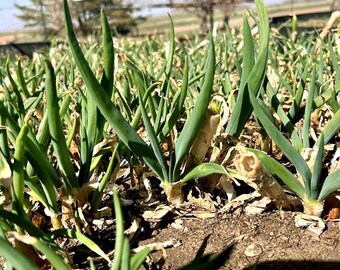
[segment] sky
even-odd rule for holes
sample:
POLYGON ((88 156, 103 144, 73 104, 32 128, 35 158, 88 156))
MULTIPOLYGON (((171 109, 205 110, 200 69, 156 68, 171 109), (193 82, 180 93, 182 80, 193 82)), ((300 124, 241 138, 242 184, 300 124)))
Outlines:
POLYGON ((19 13, 18 12, 14 5, 16 3, 22 5, 29 5, 31 2, 28 0, 0 0, 0 32, 11 32, 22 29, 23 28, 22 23, 19 19, 17 19, 15 15, 19 13))
MULTIPOLYGON (((0 0, 0 33, 12 32, 24 29, 22 21, 18 19, 15 15, 18 14, 18 10, 14 6, 15 3, 22 5, 29 5, 32 3, 28 0, 0 0)), ((166 9, 155 9, 145 8, 141 13, 146 16, 148 16, 151 14, 156 15, 160 15, 165 14, 170 11, 166 9)), ((169 2, 165 0, 138 0, 133 2, 135 2, 137 6, 144 6, 149 3, 169 2)), ((265 4, 276 4, 281 3, 285 0, 264 0, 265 4)))

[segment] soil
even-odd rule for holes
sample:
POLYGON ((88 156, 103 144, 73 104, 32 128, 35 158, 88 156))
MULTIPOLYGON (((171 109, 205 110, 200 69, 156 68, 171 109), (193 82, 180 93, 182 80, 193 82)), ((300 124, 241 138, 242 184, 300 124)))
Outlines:
MULTIPOLYGON (((320 236, 304 228, 298 228, 295 224, 295 217, 299 212, 294 212, 270 209, 261 214, 249 215, 244 212, 245 205, 236 208, 233 213, 217 214, 198 208, 187 202, 183 206, 171 208, 165 204, 157 205, 171 210, 161 218, 156 218, 157 213, 153 211, 150 219, 146 218, 145 214, 147 210, 151 211, 155 210, 156 206, 148 207, 134 204, 127 206, 123 198, 122 202, 125 222, 125 228, 129 228, 134 220, 139 228, 125 235, 129 237, 132 249, 149 245, 156 245, 158 250, 151 253, 142 269, 148 270, 161 269, 167 270, 178 269, 200 257, 210 254, 215 255, 221 252, 229 246, 233 246, 230 256, 226 255, 226 263, 220 268, 210 268, 213 269, 285 269, 340 269, 340 225, 339 220, 325 221, 326 227, 324 231, 320 236), (197 218, 197 213, 204 217, 215 216, 211 218, 197 218), (167 244, 165 248, 160 247, 167 244)), ((104 251, 112 260, 115 237, 114 217, 111 219, 105 218, 106 226, 93 233, 91 237, 104 251)), ((67 248, 73 259, 75 269, 85 269, 89 267, 88 257, 97 257, 85 247, 79 246, 74 242, 69 242, 67 248)), ((107 269, 107 263, 100 258, 94 258, 96 269, 107 269)), ((106 206, 112 207, 110 198, 106 206)))
MULTIPOLYGON (((183 219, 183 229, 175 229, 169 224, 164 228, 160 229, 154 237, 140 242, 141 245, 157 242, 163 242, 172 239, 180 240, 182 244, 180 246, 167 249, 165 263, 162 269, 176 269, 194 260, 196 255, 221 252, 231 242, 235 242, 232 253, 230 258, 221 269, 251 269, 255 266, 260 269, 340 269, 339 222, 328 222, 326 231, 319 237, 308 231, 294 226, 294 213, 290 212, 277 211, 253 216, 248 216, 244 214, 237 216, 230 214, 211 219, 197 219, 193 218, 183 219), (255 245, 255 256, 245 255, 245 250, 251 245, 255 245)), ((158 252, 151 255, 157 260, 162 254, 158 252)))

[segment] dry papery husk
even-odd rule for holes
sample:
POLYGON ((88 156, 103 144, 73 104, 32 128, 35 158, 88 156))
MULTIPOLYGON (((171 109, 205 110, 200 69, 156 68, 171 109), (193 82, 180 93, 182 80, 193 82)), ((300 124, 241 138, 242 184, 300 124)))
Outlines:
POLYGON ((226 213, 230 213, 234 211, 240 207, 244 206, 246 204, 250 203, 255 200, 261 197, 261 195, 258 191, 254 191, 254 192, 247 194, 242 194, 239 196, 233 199, 224 206, 223 207, 219 212, 222 214, 226 213))
MULTIPOLYGON (((311 171, 313 171, 316 157, 318 150, 317 146, 313 148, 303 148, 301 154, 303 158, 306 162, 311 171)), ((327 156, 329 153, 330 152, 334 150, 335 146, 334 144, 328 144, 324 146, 324 156, 327 156)), ((304 182, 300 179, 300 180, 302 183, 304 182)))
POLYGON ((53 218, 55 223, 52 222, 54 229, 58 229, 58 225, 65 228, 71 228, 75 227, 78 232, 83 230, 88 233, 90 232, 87 222, 83 213, 84 210, 89 208, 88 201, 89 196, 91 192, 93 192, 98 185, 98 183, 89 182, 81 187, 74 190, 74 194, 70 197, 68 194, 65 187, 59 188, 59 194, 61 205, 61 211, 62 209, 61 217, 61 221, 62 225, 58 223, 59 217, 55 217, 52 213, 45 213, 53 218), (78 217, 75 216, 76 211, 78 217))
POLYGON ((247 184, 257 190, 258 190, 261 195, 269 197, 273 203, 278 209, 291 210, 291 203, 280 184, 276 180, 267 170, 262 164, 260 160, 254 153, 250 152, 240 151, 236 157, 234 161, 236 168, 243 178, 242 180, 247 184))
POLYGON ((227 175, 222 175, 219 180, 219 183, 221 187, 226 194, 227 195, 228 203, 230 203, 236 196, 236 192, 233 185, 233 179, 231 179, 231 177, 227 175))
POLYGON ((166 182, 162 182, 162 184, 161 184, 166 195, 168 202, 172 204, 182 204, 184 201, 184 193, 182 188, 185 184, 186 183, 178 182, 174 183, 166 182))
POLYGON ((205 119, 197 136, 189 154, 187 164, 187 168, 190 168, 196 166, 202 162, 211 146, 213 139, 216 134, 221 118, 220 114, 208 108, 205 115, 205 119))
MULTIPOLYGON (((206 116, 199 133, 191 150, 188 157, 187 168, 190 168, 201 164, 211 148, 210 162, 221 164, 230 146, 223 140, 221 132, 228 119, 230 114, 230 110, 225 100, 219 96, 214 96, 212 102, 211 108, 206 111, 206 116), (222 107, 222 109, 217 109, 215 105, 217 101, 222 107)), ((218 183, 221 176, 220 174, 213 174, 201 179, 200 179, 198 184, 201 189, 211 194, 218 183)))
MULTIPOLYGON (((225 167, 233 160, 237 153, 236 148, 231 145, 235 142, 230 143, 227 138, 223 138, 223 135, 219 136, 217 144, 213 148, 211 157, 210 162, 216 163, 220 164, 225 167)), ((200 181, 200 185, 203 189, 203 190, 207 192, 212 193, 218 182, 224 190, 229 194, 231 190, 230 184, 232 181, 229 176, 222 175, 218 174, 213 174, 208 176, 200 181), (228 186, 227 190, 225 189, 226 185, 223 184, 227 184, 228 186)), ((234 197, 235 194, 230 196, 234 197)))
POLYGON ((12 177, 12 173, 10 167, 7 162, 4 156, 3 157, 0 151, 0 166, 1 164, 0 173, 0 186, 3 186, 4 188, 5 189, 3 193, 0 192, 0 205, 5 205, 11 202, 11 193, 12 181, 13 181, 12 177))
POLYGON ((331 161, 331 165, 330 167, 329 174, 333 173, 334 172, 339 169, 340 169, 340 148, 338 148, 335 153, 331 161))
POLYGON ((191 189, 188 195, 188 200, 191 204, 209 211, 210 212, 217 212, 216 206, 215 205, 211 197, 208 193, 201 191, 196 187, 193 187, 192 191, 191 189), (194 193, 197 193, 197 195, 194 195, 194 193))
MULTIPOLYGON (((340 21, 340 11, 338 10, 339 11, 334 11, 331 15, 330 19, 329 20, 320 34, 320 37, 322 40, 325 39, 328 34, 332 28, 332 26, 336 24, 336 23, 340 21)), ((317 45, 315 48, 314 52, 317 52, 320 48, 322 45, 322 44, 321 40, 318 40, 317 45)))
POLYGON ((326 227, 326 225, 324 221, 319 217, 313 216, 315 215, 311 215, 300 213, 296 213, 295 218, 295 226, 298 227, 306 228, 309 231, 319 236, 322 234, 326 227))
POLYGON ((30 237, 28 236, 19 235, 17 232, 10 232, 9 234, 9 238, 8 238, 16 250, 17 250, 31 260, 37 265, 41 267, 43 270, 43 267, 47 262, 43 259, 41 257, 34 247, 26 243, 25 242, 25 237, 30 237))

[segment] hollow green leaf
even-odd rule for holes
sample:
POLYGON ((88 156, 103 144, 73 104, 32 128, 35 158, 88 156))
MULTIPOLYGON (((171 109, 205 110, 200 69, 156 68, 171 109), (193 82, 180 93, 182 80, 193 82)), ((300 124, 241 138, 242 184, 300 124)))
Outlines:
POLYGON ((24 101, 24 108, 26 112, 36 109, 36 108, 39 104, 41 101, 43 97, 44 91, 36 91, 35 93, 24 101))
POLYGON ((167 102, 166 101, 167 98, 169 98, 170 84, 170 78, 172 69, 174 54, 174 49, 175 45, 174 44, 175 34, 173 21, 171 16, 169 14, 170 21, 170 25, 169 38, 170 42, 168 55, 167 56, 165 72, 165 77, 166 77, 163 83, 161 90, 161 95, 165 95, 161 98, 158 108, 157 114, 156 116, 154 129, 156 133, 159 133, 159 130, 162 125, 165 121, 164 116, 165 118, 168 113, 168 109, 169 107, 167 102))
POLYGON ((149 167, 151 169, 158 175, 162 175, 162 171, 153 152, 139 136, 124 118, 116 107, 111 101, 106 92, 98 82, 84 56, 80 48, 72 27, 72 22, 68 6, 67 0, 64 0, 64 9, 67 32, 67 37, 72 54, 83 78, 91 97, 98 107, 108 122, 113 128, 119 137, 130 150, 138 156, 142 158, 149 167))
POLYGON ((18 88, 18 87, 11 74, 9 66, 9 60, 8 60, 6 65, 7 75, 9 79, 11 86, 12 84, 13 92, 14 92, 17 99, 18 113, 22 115, 25 115, 26 112, 25 111, 23 100, 23 99, 18 88))
POLYGON ((55 239, 59 237, 66 237, 76 239, 86 246, 91 250, 103 258, 107 261, 110 262, 109 258, 101 248, 93 241, 89 238, 83 234, 74 230, 70 229, 58 229, 48 234, 48 235, 51 239, 55 239))
POLYGON ((124 270, 130 270, 130 258, 131 260, 130 253, 130 247, 129 240, 125 237, 124 237, 123 254, 122 253, 121 268, 119 269, 124 270))
POLYGON ((262 163, 269 172, 276 178, 281 180, 285 185, 303 199, 305 193, 304 188, 300 182, 297 179, 287 168, 277 161, 263 152, 255 149, 245 148, 244 149, 245 151, 254 153, 261 161, 262 163))
POLYGON ((111 32, 107 18, 104 11, 102 9, 101 14, 101 21, 103 36, 103 42, 102 40, 103 48, 104 70, 103 76, 101 80, 101 84, 108 94, 110 97, 112 94, 113 89, 114 73, 114 49, 111 32))
MULTIPOLYGON (((47 113, 45 113, 39 125, 38 131, 36 136, 37 142, 41 145, 43 150, 46 151, 49 144, 50 137, 48 125, 48 120, 47 113)), ((61 101, 59 114, 62 119, 64 115, 65 115, 71 101, 71 97, 68 95, 61 101)))
POLYGON ((187 56, 186 56, 184 67, 184 71, 182 85, 180 92, 179 97, 177 102, 175 102, 175 107, 168 121, 167 120, 165 124, 163 127, 161 135, 161 140, 167 136, 172 128, 173 128, 180 116, 184 108, 183 108, 186 96, 187 96, 188 80, 188 70, 189 72, 187 56))
POLYGON ((53 242, 44 234, 44 232, 35 226, 33 225, 31 221, 25 218, 14 213, 12 213, 2 209, 0 209, 0 216, 4 219, 8 220, 10 223, 18 225, 21 228, 26 231, 32 236, 39 238, 40 238, 49 242, 53 242))
POLYGON ((50 206, 49 199, 48 199, 46 194, 50 192, 48 190, 44 190, 44 187, 39 180, 37 176, 33 176, 31 177, 26 174, 25 174, 24 178, 24 182, 29 188, 30 189, 29 194, 35 199, 39 201, 48 209, 50 209, 50 211, 55 213, 57 209, 50 206))
POLYGON ((290 161, 294 165, 301 176, 304 182, 305 187, 307 196, 310 196, 310 186, 311 172, 307 164, 300 154, 289 142, 277 128, 268 117, 263 109, 252 92, 253 91, 248 91, 251 103, 253 107, 255 115, 258 118, 268 134, 275 143, 281 150, 290 161))
MULTIPOLYGON (((327 144, 332 137, 340 130, 340 110, 338 110, 331 118, 328 122, 326 126, 323 131, 324 137, 324 144, 327 144)), ((319 137, 315 145, 316 146, 318 146, 320 143, 321 137, 319 137)))
MULTIPOLYGON (((42 150, 39 144, 31 131, 30 130, 26 139, 25 148, 25 155, 31 164, 35 171, 41 181, 41 185, 45 188, 46 194, 47 195, 50 207, 56 212, 57 210, 55 188, 59 188, 62 184, 55 170, 47 158, 45 154, 42 150)), ((10 136, 12 143, 16 142, 15 141, 14 137, 18 136, 20 129, 15 120, 11 117, 9 113, 0 101, 0 113, 3 118, 6 122, 11 131, 10 136)))
MULTIPOLYGON (((248 19, 249 19, 249 15, 244 15, 243 18, 243 45, 244 43, 243 52, 243 64, 241 72, 241 76, 240 89, 238 95, 239 99, 240 97, 241 99, 244 94, 244 88, 250 74, 255 63, 254 43, 248 19)), ((235 109, 237 108, 236 106, 235 109)))
MULTIPOLYGON (((305 84, 305 80, 303 79, 302 78, 299 82, 297 91, 295 91, 295 95, 293 97, 293 102, 291 108, 289 109, 288 116, 290 119, 294 119, 296 122, 299 118, 295 117, 298 115, 299 109, 300 108, 303 96, 305 84)), ((307 68, 306 71, 308 70, 307 68)))
POLYGON ((160 179, 163 180, 168 181, 169 179, 168 172, 169 172, 167 164, 166 165, 165 157, 160 146, 161 142, 158 140, 154 129, 149 118, 149 115, 147 114, 144 102, 140 92, 138 94, 140 105, 140 107, 146 132, 147 132, 150 143, 153 150, 162 170, 162 175, 158 175, 162 178, 160 179))
MULTIPOLYGON (((264 77, 267 65, 267 61, 269 38, 270 30, 268 17, 263 0, 255 0, 257 12, 259 17, 258 24, 260 38, 259 41, 259 52, 254 66, 253 64, 250 74, 245 78, 246 82, 241 82, 241 86, 248 87, 256 96, 263 82, 264 77)), ((252 109, 248 95, 244 88, 240 88, 238 97, 225 132, 235 137, 239 136, 250 116, 252 109)), ((250 58, 252 54, 251 51, 252 45, 244 43, 245 51, 250 58)), ((252 41, 248 31, 246 31, 245 41, 252 41)), ((244 63, 248 65, 250 64, 250 59, 244 59, 244 63)), ((251 68, 243 66, 242 71, 251 68)))
POLYGON ((23 208, 24 204, 24 173, 25 157, 24 152, 25 154, 25 143, 29 128, 28 121, 28 116, 24 124, 21 129, 16 139, 15 146, 14 158, 13 167, 13 207, 16 213, 21 214, 19 215, 25 216, 25 212, 23 208))
POLYGON ((45 63, 46 71, 46 83, 45 83, 47 98, 47 104, 46 102, 47 109, 49 130, 52 142, 53 148, 55 152, 58 162, 66 177, 66 183, 71 187, 79 187, 78 179, 77 178, 72 164, 70 159, 69 150, 68 150, 59 112, 58 100, 56 86, 54 71, 52 65, 47 59, 45 63))
POLYGON ((317 153, 314 164, 314 166, 311 179, 311 188, 310 186, 311 194, 311 199, 317 199, 320 192, 320 190, 322 186, 321 174, 324 152, 323 154, 324 148, 324 137, 323 132, 320 136, 320 142, 318 146, 317 153))
POLYGON ((132 256, 130 263, 130 269, 133 270, 139 270, 141 266, 146 259, 149 254, 150 254, 151 250, 148 248, 144 248, 144 249, 137 253, 132 256))
POLYGON ((33 270, 40 270, 40 267, 35 264, 34 263, 34 262, 18 251, 12 247, 13 246, 9 244, 9 242, 4 239, 0 237, 0 256, 2 257, 9 263, 18 270, 32 269, 33 270))
POLYGON ((21 64, 21 60, 23 59, 19 59, 18 63, 17 76, 19 84, 26 98, 29 98, 30 96, 30 94, 27 88, 27 84, 24 77, 23 72, 23 70, 21 64))
MULTIPOLYGON (((330 88, 324 92, 320 95, 314 98, 313 107, 313 109, 318 108, 320 107, 331 99, 333 95, 338 95, 340 92, 340 88, 339 86, 338 88, 339 82, 337 86, 337 83, 334 88, 330 88)), ((340 82, 340 79, 339 80, 340 82)))
POLYGON ((212 174, 225 174, 229 173, 227 171, 222 165, 214 163, 204 163, 200 164, 194 168, 185 175, 181 181, 182 182, 188 182, 192 180, 202 178, 208 176, 212 174))
POLYGON ((4 179, 10 178, 12 174, 11 169, 7 161, 5 156, 3 155, 1 151, 0 152, 0 178, 3 182, 4 179))
POLYGON ((175 163, 172 180, 176 181, 178 178, 178 173, 182 162, 192 146, 200 128, 205 118, 205 114, 209 104, 211 97, 214 78, 215 68, 215 54, 214 43, 212 37, 210 37, 210 47, 208 53, 208 58, 206 74, 204 78, 204 83, 198 98, 196 102, 192 112, 186 122, 181 133, 176 141, 175 158, 176 156, 175 163))
MULTIPOLYGON (((9 141, 8 138, 7 129, 1 128, 0 129, 0 150, 8 162, 10 162, 10 148, 8 142, 9 141)), ((6 123, 4 117, 3 118, 0 112, 0 125, 4 126, 6 123)), ((1 109, 0 111, 1 113, 1 109)))
POLYGON ((322 201, 329 195, 333 192, 339 189, 340 189, 340 169, 338 169, 327 177, 326 178, 323 184, 320 192, 317 199, 318 201, 322 201))
POLYGON ((284 126, 290 135, 294 146, 300 153, 302 150, 302 142, 300 137, 296 130, 295 131, 294 126, 282 107, 276 95, 272 89, 270 85, 268 88, 267 86, 267 91, 268 97, 271 102, 271 104, 277 113, 284 126))
POLYGON ((117 144, 114 149, 107 169, 102 179, 100 180, 98 188, 95 191, 92 198, 92 206, 91 208, 93 212, 96 212, 103 192, 109 181, 114 170, 119 164, 119 162, 116 157, 118 148, 118 144, 117 144))
POLYGON ((313 101, 315 92, 315 88, 316 70, 314 65, 313 67, 312 76, 310 85, 307 99, 305 109, 303 125, 303 147, 305 148, 309 148, 310 146, 309 140, 311 116, 312 110, 313 101))
POLYGON ((113 196, 116 221, 116 229, 115 250, 115 255, 114 259, 112 263, 111 270, 120 270, 123 252, 124 244, 124 223, 122 211, 120 204, 119 196, 118 195, 116 191, 114 191, 113 196))

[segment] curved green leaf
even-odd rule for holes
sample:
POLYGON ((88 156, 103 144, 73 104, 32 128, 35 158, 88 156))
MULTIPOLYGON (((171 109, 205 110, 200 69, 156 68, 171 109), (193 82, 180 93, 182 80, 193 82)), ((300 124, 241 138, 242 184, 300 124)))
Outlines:
POLYGON ((251 103, 253 107, 255 115, 256 115, 267 132, 271 138, 295 167, 300 174, 303 180, 306 191, 305 190, 306 195, 310 197, 310 188, 311 172, 306 162, 299 153, 290 143, 277 128, 268 117, 266 113, 257 100, 252 92, 253 91, 248 91, 251 103))
POLYGON ((2 257, 10 263, 15 269, 22 270, 29 269, 36 270, 40 270, 40 266, 39 268, 34 262, 18 251, 11 246, 8 241, 0 237, 0 256, 2 257))
POLYGON ((337 190, 340 189, 340 169, 338 169, 327 177, 324 182, 323 184, 317 200, 319 201, 323 201, 328 195, 337 190))
MULTIPOLYGON (((62 184, 55 170, 47 158, 33 134, 33 133, 29 132, 26 142, 25 147, 25 154, 32 165, 37 165, 33 166, 37 174, 42 175, 41 179, 45 179, 45 181, 49 180, 54 182, 53 183, 56 187, 60 187, 62 184)), ((0 111, 1 117, 5 120, 7 125, 10 129, 14 136, 16 136, 19 134, 20 128, 5 107, 1 101, 0 103, 0 111)))
POLYGON ((130 269, 133 270, 139 270, 140 268, 140 267, 150 253, 152 251, 148 248, 144 248, 144 249, 137 253, 132 256, 130 263, 130 269))
POLYGON ((101 248, 93 241, 89 238, 83 234, 74 230, 70 229, 58 229, 48 234, 49 238, 55 239, 59 237, 66 237, 76 239, 103 258, 107 261, 110 262, 109 258, 101 248))
POLYGON ((314 164, 314 168, 312 174, 310 191, 311 189, 311 198, 315 200, 316 199, 318 198, 320 192, 321 186, 322 188, 321 175, 322 165, 324 153, 324 137, 323 132, 320 136, 320 144, 319 144, 314 164))
POLYGON ((255 149, 245 148, 244 149, 245 151, 254 153, 261 161, 262 163, 269 172, 276 178, 281 180, 285 185, 299 196, 302 198, 304 197, 305 191, 303 186, 297 179, 287 168, 277 161, 263 152, 255 149))
POLYGON ((59 113, 59 109, 55 78, 53 68, 50 61, 46 60, 45 64, 46 72, 46 82, 45 84, 47 97, 47 101, 46 106, 47 106, 48 122, 49 130, 53 146, 58 162, 66 177, 66 183, 71 187, 79 187, 78 179, 77 178, 73 166, 71 162, 68 147, 67 149, 66 141, 59 113))
POLYGON ((227 171, 222 165, 214 163, 202 163, 194 168, 185 175, 181 181, 182 182, 187 182, 195 179, 202 178, 208 176, 212 174, 225 174, 229 173, 227 171))
POLYGON ((49 241, 48 237, 45 235, 43 231, 33 225, 32 222, 25 218, 16 214, 12 213, 2 209, 0 209, 0 215, 2 218, 7 220, 17 225, 21 228, 28 232, 29 234, 38 238, 41 238, 47 241, 49 241))
POLYGON ((114 259, 112 263, 111 270, 120 270, 124 246, 124 223, 122 211, 118 194, 115 190, 113 196, 114 204, 114 208, 116 220, 116 232, 115 251, 115 255, 114 259))
MULTIPOLYGON (((23 238, 25 243, 27 243, 31 245, 45 255, 49 262, 53 265, 55 269, 62 270, 68 270, 70 269, 65 263, 63 259, 58 255, 57 254, 54 249, 53 249, 45 243, 37 238, 30 236, 24 235, 22 238, 23 238)), ((21 238, 21 237, 20 238, 19 236, 19 241, 21 238)))
MULTIPOLYGON (((332 137, 340 130, 340 110, 338 110, 331 118, 327 124, 323 131, 324 137, 324 144, 327 144, 332 137)), ((319 137, 315 145, 316 146, 318 146, 320 143, 321 137, 319 137)))
POLYGON ((18 62, 17 76, 19 84, 27 100, 30 96, 30 94, 27 88, 27 84, 24 77, 23 72, 23 70, 21 64, 21 59, 22 61, 21 57, 18 62))
POLYGON ((86 85, 91 97, 98 107, 103 115, 116 132, 119 137, 130 150, 137 155, 142 158, 149 167, 151 169, 158 175, 162 175, 161 169, 153 152, 130 125, 125 119, 115 105, 111 102, 110 97, 99 83, 89 66, 80 48, 72 27, 72 22, 68 5, 67 0, 64 0, 64 9, 68 40, 71 51, 77 65, 82 75, 83 80, 86 85))
POLYGON ((101 179, 97 188, 93 194, 91 206, 92 212, 94 212, 95 213, 102 197, 102 194, 109 181, 114 170, 119 164, 121 159, 117 159, 116 155, 118 150, 119 144, 116 144, 113 151, 112 150, 112 155, 107 169, 102 179, 101 179))
POLYGON ((215 54, 214 43, 212 37, 210 37, 210 48, 208 53, 208 57, 207 70, 204 79, 204 83, 198 98, 196 102, 193 110, 186 122, 181 133, 176 141, 175 158, 176 156, 175 163, 172 180, 176 181, 178 179, 178 175, 181 164, 187 154, 192 146, 200 128, 204 120, 206 111, 208 107, 211 97, 214 78, 215 68, 215 54))
POLYGON ((310 146, 309 140, 310 128, 311 117, 313 101, 315 92, 315 88, 316 70, 314 65, 313 67, 312 76, 310 85, 307 99, 306 103, 305 110, 303 125, 303 147, 305 148, 309 148, 310 146))
POLYGON ((25 216, 25 212, 23 208, 24 204, 24 173, 25 157, 24 153, 25 149, 25 143, 28 132, 29 131, 28 118, 27 118, 18 135, 16 139, 15 146, 14 158, 13 169, 13 209, 19 214, 25 216))
POLYGON ((169 38, 170 42, 168 55, 166 63, 165 74, 165 79, 162 86, 161 91, 161 95, 164 95, 164 97, 161 97, 158 107, 158 109, 155 121, 154 129, 157 134, 161 131, 161 126, 165 123, 164 119, 168 113, 169 107, 168 101, 167 103, 165 98, 169 98, 170 87, 170 78, 172 69, 174 54, 175 34, 173 21, 171 16, 168 13, 170 20, 170 25, 169 38))
MULTIPOLYGON (((245 124, 248 120, 252 110, 249 98, 245 89, 247 83, 251 91, 256 95, 261 87, 265 73, 267 65, 268 48, 270 31, 268 17, 263 0, 255 0, 257 10, 259 19, 258 25, 260 38, 259 43, 259 51, 257 59, 254 65, 251 66, 251 71, 248 76, 242 76, 247 82, 241 82, 242 88, 239 89, 239 94, 226 130, 227 133, 237 138, 242 131, 245 124)), ((244 37, 245 55, 252 58, 252 38, 247 30, 244 37)), ((249 66, 252 62, 248 59, 244 59, 244 64, 248 65, 241 68, 248 73, 249 66)))
POLYGON ((182 85, 179 96, 179 99, 175 106, 175 108, 169 119, 165 124, 163 127, 161 134, 161 139, 166 137, 172 128, 173 128, 181 114, 187 94, 188 82, 188 69, 189 71, 188 65, 188 61, 187 57, 185 58, 184 71, 182 85))
POLYGON ((124 237, 123 253, 122 256, 121 265, 120 269, 123 270, 130 270, 130 261, 131 257, 130 252, 130 246, 128 238, 124 237))
POLYGON ((158 140, 154 129, 149 118, 149 115, 147 114, 145 106, 141 92, 138 92, 138 96, 140 104, 140 107, 144 124, 146 132, 147 132, 149 140, 158 162, 159 163, 162 170, 162 175, 158 175, 162 178, 160 179, 168 181, 169 180, 168 171, 169 173, 168 167, 166 163, 164 154, 163 153, 161 148, 160 143, 158 140))

